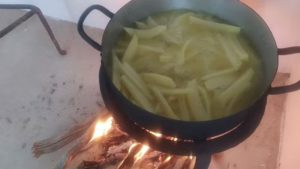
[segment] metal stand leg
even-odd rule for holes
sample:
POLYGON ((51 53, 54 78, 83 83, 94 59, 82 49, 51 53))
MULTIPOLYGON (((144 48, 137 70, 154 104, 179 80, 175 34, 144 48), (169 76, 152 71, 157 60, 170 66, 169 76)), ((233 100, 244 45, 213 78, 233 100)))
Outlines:
POLYGON ((194 169, 208 169, 211 161, 211 154, 201 154, 197 155, 197 157, 195 167, 194 169))
POLYGON ((62 49, 61 48, 56 39, 51 29, 42 12, 39 8, 33 5, 19 4, 0 4, 0 9, 27 9, 31 10, 17 20, 2 30, 0 32, 0 38, 1 38, 18 26, 22 23, 29 19, 29 18, 35 14, 37 14, 39 18, 47 32, 56 48, 61 55, 65 55, 66 53, 66 51, 62 49))

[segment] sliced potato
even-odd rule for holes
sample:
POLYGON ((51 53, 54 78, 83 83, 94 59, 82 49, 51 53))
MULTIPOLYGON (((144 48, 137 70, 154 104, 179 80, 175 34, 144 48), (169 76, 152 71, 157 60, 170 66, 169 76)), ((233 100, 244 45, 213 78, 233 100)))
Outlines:
POLYGON ((179 119, 170 106, 167 101, 159 90, 159 89, 154 86, 151 87, 151 88, 155 96, 161 104, 162 107, 164 111, 163 111, 166 116, 170 118, 177 119, 179 119))
POLYGON ((236 56, 231 49, 232 48, 228 45, 227 41, 223 35, 219 34, 216 35, 216 36, 222 47, 225 53, 224 56, 225 54, 225 56, 231 64, 235 70, 237 70, 241 67, 242 63, 240 59, 241 58, 236 57, 236 56))
POLYGON ((186 99, 186 96, 178 96, 179 112, 180 112, 179 116, 181 120, 187 121, 191 120, 190 118, 189 111, 186 99))
POLYGON ((133 35, 133 36, 123 56, 123 62, 130 62, 130 60, 132 60, 136 53, 138 45, 138 40, 137 36, 133 35))
POLYGON ((231 46, 235 53, 239 56, 241 60, 246 61, 248 61, 249 57, 248 53, 244 50, 236 36, 232 36, 229 41, 230 44, 231 42, 231 46))
POLYGON ((152 96, 149 90, 144 82, 139 75, 129 64, 125 63, 123 63, 121 68, 122 68, 124 74, 128 76, 128 78, 130 78, 133 83, 137 86, 137 90, 138 88, 148 99, 152 99, 152 96))
POLYGON ((171 61, 172 57, 173 58, 170 54, 165 54, 165 53, 159 56, 159 61, 163 63, 165 63, 171 61))
POLYGON ((203 101, 204 101, 205 105, 205 106, 207 113, 211 114, 211 103, 210 98, 207 91, 202 86, 198 86, 198 89, 199 91, 203 101))
POLYGON ((149 28, 148 25, 142 22, 137 21, 136 24, 137 28, 140 29, 145 29, 149 28))
POLYGON ((112 56, 113 58, 113 66, 112 70, 113 68, 112 73, 113 73, 112 76, 113 82, 116 87, 120 90, 121 87, 120 82, 120 75, 121 77, 120 72, 121 74, 120 66, 120 62, 117 55, 114 52, 112 56))
POLYGON ((153 27, 158 26, 157 22, 150 16, 149 16, 146 21, 146 22, 149 27, 153 27))
POLYGON ((216 72, 211 73, 202 77, 201 80, 209 80, 209 79, 223 76, 227 76, 226 75, 234 73, 236 70, 232 68, 228 68, 230 69, 227 69, 216 72))
POLYGON ((115 48, 113 49, 112 80, 116 87, 134 103, 142 107, 149 107, 149 101, 154 112, 164 116, 187 121, 207 120, 224 117, 229 113, 240 109, 256 96, 259 90, 259 81, 261 64, 254 49, 240 33, 241 28, 234 26, 222 23, 222 21, 207 15, 190 12, 177 11, 151 17, 135 23, 136 28, 124 28, 126 34, 122 35, 115 48), (247 100, 241 101, 242 95, 247 95, 247 100), (135 90, 132 95, 133 86, 135 90), (126 89, 131 87, 131 91, 126 89))
POLYGON ((181 49, 179 54, 178 54, 176 63, 179 65, 180 65, 184 64, 185 60, 185 54, 188 47, 192 41, 192 39, 190 39, 186 41, 181 49))
POLYGON ((211 29, 224 32, 236 33, 236 34, 240 33, 241 29, 240 27, 230 25, 226 24, 219 23, 202 19, 197 17, 191 16, 189 18, 191 23, 194 24, 211 29))
POLYGON ((237 76, 234 74, 225 74, 227 75, 219 76, 218 76, 214 78, 209 79, 204 82, 204 84, 207 90, 211 91, 217 89, 224 89, 226 88, 231 84, 237 79, 237 76))
POLYGON ((137 86, 134 85, 133 81, 130 80, 130 78, 124 75, 121 78, 122 82, 123 82, 127 89, 130 93, 134 99, 135 102, 139 104, 138 105, 142 107, 143 108, 148 111, 153 112, 153 107, 150 101, 141 93, 137 90, 136 91, 137 86))
MULTIPOLYGON (((227 113, 223 115, 226 116, 231 114, 229 113, 236 113, 234 112, 233 111, 236 104, 240 104, 240 99, 245 99, 244 92, 240 92, 242 93, 238 93, 237 95, 233 96, 233 98, 229 101, 228 106, 226 106, 227 111, 226 111, 227 113)), ((242 91, 245 91, 249 89, 250 87, 251 89, 251 83, 246 83, 246 86, 244 86, 244 90, 242 91)))
POLYGON ((168 95, 186 95, 190 93, 191 91, 191 89, 189 88, 177 88, 173 89, 167 88, 157 87, 160 91, 162 93, 168 95))
POLYGON ((182 22, 187 22, 189 21, 189 17, 194 15, 194 13, 190 12, 182 14, 181 15, 176 17, 171 24, 172 27, 176 27, 181 26, 181 27, 185 24, 182 22))
POLYGON ((251 69, 249 69, 241 75, 236 81, 219 95, 220 100, 222 100, 225 104, 229 102, 235 95, 239 95, 238 94, 243 92, 249 84, 254 75, 254 71, 251 69))
POLYGON ((190 109, 191 117, 193 117, 193 119, 191 120, 198 121, 203 121, 208 120, 211 118, 209 113, 205 111, 201 98, 198 91, 198 86, 196 82, 194 81, 190 81, 187 86, 190 88, 190 91, 188 95, 187 96, 188 104, 190 109))
POLYGON ((153 84, 165 87, 174 88, 176 87, 176 85, 172 78, 169 77, 164 75, 153 73, 142 73, 141 76, 143 80, 147 83, 153 84))
POLYGON ((138 45, 138 49, 144 52, 151 52, 158 53, 159 54, 164 53, 164 49, 160 47, 157 47, 145 45, 138 45))
POLYGON ((173 33, 169 31, 165 31, 162 35, 165 41, 169 43, 175 44, 176 45, 180 45, 181 43, 181 42, 179 38, 175 36, 174 35, 173 33))
POLYGON ((162 25, 161 25, 148 29, 141 29, 143 30, 138 29, 128 28, 124 28, 127 33, 131 36, 135 35, 139 38, 144 39, 149 39, 157 36, 161 34, 165 31, 166 31, 167 27, 162 25))

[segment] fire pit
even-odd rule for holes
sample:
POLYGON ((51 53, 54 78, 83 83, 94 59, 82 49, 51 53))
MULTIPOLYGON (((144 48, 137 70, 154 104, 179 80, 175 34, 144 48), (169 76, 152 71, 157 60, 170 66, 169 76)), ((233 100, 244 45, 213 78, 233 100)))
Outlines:
MULTIPOLYGON (((114 114, 105 109, 99 115, 91 117, 91 120, 87 120, 86 122, 74 127, 64 135, 59 137, 47 139, 34 144, 33 149, 33 154, 37 157, 43 154, 52 152, 79 138, 79 142, 68 152, 57 167, 57 169, 67 169, 74 168, 83 169, 118 168, 122 169, 127 168, 153 168, 160 169, 169 168, 208 169, 212 158, 213 160, 212 166, 216 163, 224 163, 224 156, 216 155, 216 153, 222 152, 235 146, 242 142, 251 135, 259 124, 264 114, 265 106, 260 106, 261 110, 257 112, 247 120, 234 129, 221 135, 203 140, 181 140, 175 137, 165 136, 157 131, 152 131, 146 130, 133 123, 126 123, 127 117, 119 116, 113 117, 114 114), (93 159, 82 157, 90 151, 96 151, 96 154, 92 154, 93 159)), ((277 126, 272 116, 279 110, 278 104, 284 102, 279 100, 275 101, 271 99, 268 104, 271 109, 266 110, 265 120, 260 129, 252 139, 252 144, 259 147, 257 144, 263 140, 267 141, 269 138, 257 139, 258 135, 265 135, 261 129, 264 128, 269 131, 272 126, 277 126), (277 105, 274 110, 273 105, 277 105), (272 122, 269 122, 270 118, 272 122)), ((276 80, 279 85, 283 85, 288 77, 280 74, 278 80, 276 80)), ((234 150, 240 151, 248 148, 243 146, 239 148, 234 148, 234 150)), ((241 161, 243 158, 236 154, 234 154, 241 161)), ((103 97, 108 97, 107 93, 103 93, 103 97)), ((271 168, 277 164, 268 164, 271 168)), ((261 165, 258 160, 254 163, 261 165)), ((223 167, 230 164, 221 164, 223 167)), ((102 80, 100 85, 105 85, 102 80)), ((242 154, 247 158, 247 154, 243 153, 242 154)), ((275 145, 272 149, 279 147, 275 145)), ((244 145, 249 147, 249 143, 244 145)), ((276 158, 276 151, 275 154, 273 158, 276 158)), ((253 155, 254 151, 249 156, 253 155)), ((263 159, 259 161, 264 161, 264 157, 263 159)), ((274 137, 270 139, 274 140, 274 137)))
MULTIPOLYGON (((66 169, 69 167, 75 157, 88 150, 96 144, 101 150, 94 161, 84 161, 76 168, 81 169, 100 169, 113 166, 118 169, 144 168, 169 169, 175 168, 182 169, 207 169, 210 163, 212 154, 221 152, 238 144, 251 135, 258 125, 263 115, 264 105, 263 103, 260 111, 243 123, 234 129, 216 137, 205 140, 180 140, 176 137, 164 136, 158 132, 150 131, 144 129, 133 123, 126 123, 118 118, 114 119, 111 114, 105 110, 105 113, 101 113, 96 119, 90 120, 83 124, 75 127, 62 137, 55 139, 48 139, 34 144, 33 148, 33 152, 36 157, 56 150, 62 147, 72 141, 77 137, 81 137, 80 142, 76 145, 67 153, 66 157, 57 168, 66 169), (126 133, 133 134, 134 137, 131 137, 126 133), (120 131, 121 127, 125 131, 120 131), (195 149, 192 154, 191 149, 195 149), (199 152, 196 155, 195 150, 199 152)), ((104 92, 102 97, 106 97, 104 92)), ((120 119, 126 119, 125 116, 120 119)))

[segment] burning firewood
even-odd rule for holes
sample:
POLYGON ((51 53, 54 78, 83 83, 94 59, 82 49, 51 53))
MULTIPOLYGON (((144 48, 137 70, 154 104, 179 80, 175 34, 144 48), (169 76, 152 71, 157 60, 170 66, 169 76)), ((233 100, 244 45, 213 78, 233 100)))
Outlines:
MULTIPOLYGON (((98 146, 99 150, 101 150, 93 162, 86 160, 80 163, 77 169, 103 169, 109 166, 117 165, 117 169, 193 169, 195 165, 196 159, 195 157, 169 155, 152 149, 146 145, 138 143, 125 133, 117 128, 119 127, 114 122, 111 116, 107 112, 81 125, 75 127, 66 134, 59 137, 47 139, 34 144, 33 151, 36 158, 43 154, 55 151, 61 148, 76 139, 80 137, 79 143, 74 146, 64 157, 61 162, 57 167, 57 169, 67 169, 69 165, 75 157, 93 147, 98 146)), ((159 133, 154 133, 152 134, 158 137, 164 137, 159 133)), ((175 141, 179 139, 171 137, 170 140, 175 141)))
POLYGON ((139 151, 140 151, 143 146, 144 145, 140 144, 134 143, 136 144, 133 144, 130 148, 128 153, 124 160, 122 161, 118 167, 118 169, 131 169, 136 159, 135 160, 136 153, 137 155, 139 151))
POLYGON ((34 143, 32 150, 35 157, 37 158, 44 154, 50 153, 56 151, 70 143, 80 137, 85 134, 85 133, 91 125, 93 123, 94 119, 90 119, 92 120, 89 120, 85 123, 84 124, 75 126, 69 131, 65 134, 61 136, 56 137, 43 140, 39 142, 34 143))

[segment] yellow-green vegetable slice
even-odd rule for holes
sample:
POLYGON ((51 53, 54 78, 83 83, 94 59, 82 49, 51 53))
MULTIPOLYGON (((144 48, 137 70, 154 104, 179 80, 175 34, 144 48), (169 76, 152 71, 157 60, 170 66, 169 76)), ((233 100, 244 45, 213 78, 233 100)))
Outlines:
POLYGON ((247 52, 244 50, 236 36, 232 36, 228 38, 228 44, 229 42, 234 52, 239 56, 241 60, 246 61, 250 60, 249 59, 249 56, 247 52))
POLYGON ((153 27, 158 26, 157 22, 150 16, 149 16, 146 21, 146 22, 149 27, 153 27))
POLYGON ((209 79, 223 76, 234 73, 235 71, 236 73, 236 70, 232 68, 230 68, 228 69, 222 70, 217 72, 211 73, 202 77, 201 76, 201 80, 207 80, 209 79))
POLYGON ((130 93, 136 103, 143 108, 148 111, 153 112, 153 107, 150 101, 141 93, 137 90, 136 91, 137 86, 130 80, 130 78, 124 75, 121 78, 122 81, 124 85, 130 93))
POLYGON ((209 113, 210 115, 211 111, 211 103, 210 98, 207 92, 204 87, 200 86, 198 86, 198 89, 202 98, 203 102, 204 100, 206 110, 208 114, 209 113))
POLYGON ((119 89, 120 89, 120 72, 121 74, 120 65, 120 61, 119 61, 117 56, 114 52, 112 56, 113 58, 113 68, 111 69, 113 69, 112 73, 113 71, 112 77, 114 85, 119 89))
POLYGON ((239 77, 234 83, 221 93, 220 92, 219 99, 223 101, 224 105, 230 101, 234 96, 239 94, 240 93, 241 93, 246 89, 254 75, 254 73, 253 69, 250 68, 239 77))
POLYGON ((145 29, 149 28, 148 25, 145 24, 145 23, 137 21, 136 24, 137 28, 140 29, 145 29))
POLYGON ((150 52, 159 53, 164 53, 164 49, 163 48, 151 46, 143 45, 139 44, 141 45, 138 45, 138 49, 142 51, 150 52))
POLYGON ((239 27, 226 24, 219 23, 202 19, 197 17, 191 16, 189 18, 191 23, 194 24, 204 27, 212 29, 218 31, 234 33, 238 34, 239 32, 240 34, 241 28, 239 27))
POLYGON ((181 120, 187 121, 191 120, 190 118, 189 111, 186 99, 186 96, 178 96, 179 112, 180 112, 179 116, 181 120))
POLYGON ((131 36, 135 35, 139 38, 144 39, 149 39, 157 36, 161 34, 165 31, 166 31, 167 27, 163 25, 161 25, 148 29, 140 29, 142 30, 138 29, 128 28, 124 28, 127 33, 131 36))
POLYGON ((191 115, 193 118, 193 120, 200 121, 208 120, 211 119, 210 114, 207 114, 209 113, 205 111, 200 95, 199 95, 197 83, 194 81, 190 81, 187 86, 190 88, 190 91, 187 96, 188 103, 191 115))
POLYGON ((186 41, 180 51, 180 52, 177 57, 177 64, 179 65, 183 65, 185 62, 185 54, 188 47, 192 41, 192 39, 190 39, 186 41))
POLYGON ((239 57, 238 59, 235 54, 231 49, 231 48, 228 44, 226 39, 225 39, 223 35, 219 34, 216 35, 216 36, 222 47, 225 53, 224 54, 225 56, 231 64, 235 70, 237 70, 241 67, 242 63, 239 57))
POLYGON ((136 53, 138 45, 138 40, 137 36, 133 35, 133 36, 123 56, 123 62, 130 62, 132 60, 136 53))
POLYGON ((159 90, 159 89, 154 86, 151 87, 151 88, 155 96, 161 104, 162 108, 163 108, 163 112, 165 115, 166 116, 170 118, 177 119, 179 119, 175 113, 172 109, 167 101, 159 90))
POLYGON ((123 73, 128 76, 137 87, 137 89, 139 89, 148 99, 152 99, 152 96, 149 90, 144 82, 139 75, 129 64, 125 63, 123 63, 122 66, 123 73))
POLYGON ((167 76, 155 73, 142 73, 141 76, 143 80, 147 83, 154 84, 160 86, 171 88, 175 88, 176 86, 176 85, 172 78, 171 78, 167 76))
POLYGON ((160 91, 162 93, 168 95, 186 95, 190 93, 191 91, 191 89, 189 88, 177 88, 171 89, 169 88, 157 87, 160 91))
POLYGON ((232 74, 225 74, 227 75, 220 76, 206 80, 204 83, 206 89, 210 91, 217 89, 222 89, 226 88, 231 84, 237 79, 236 75, 232 74))
MULTIPOLYGON (((239 103, 240 99, 245 99, 244 94, 244 92, 241 92, 234 96, 233 97, 228 104, 227 108, 225 109, 227 109, 226 113, 227 111, 226 115, 225 113, 224 116, 230 115, 229 113, 236 113, 232 111, 234 107, 235 104, 239 103)), ((251 83, 247 83, 245 87, 244 85, 244 91, 249 89, 251 87, 251 83)))
POLYGON ((163 63, 165 63, 171 61, 171 60, 173 57, 169 54, 163 54, 159 56, 159 61, 163 63))

